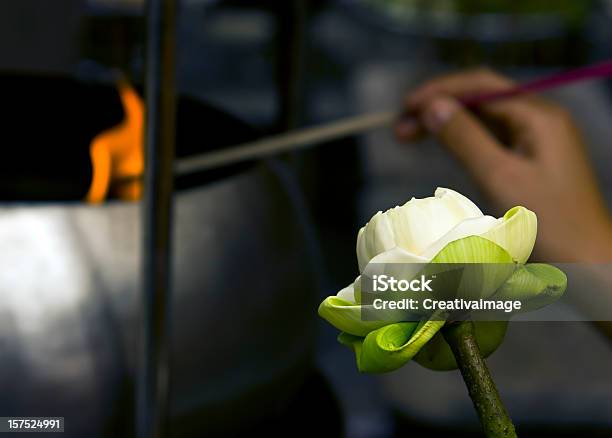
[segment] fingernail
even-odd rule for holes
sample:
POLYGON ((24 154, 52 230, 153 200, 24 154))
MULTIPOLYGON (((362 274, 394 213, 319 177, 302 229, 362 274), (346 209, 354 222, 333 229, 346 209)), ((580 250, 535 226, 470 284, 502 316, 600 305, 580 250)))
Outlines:
POLYGON ((451 119, 458 108, 458 104, 455 100, 448 98, 438 98, 431 103, 426 109, 423 115, 423 123, 430 132, 437 132, 451 119))
POLYGON ((397 136, 403 139, 407 139, 417 133, 418 126, 415 120, 411 119, 402 119, 397 123, 396 128, 396 132, 397 136))

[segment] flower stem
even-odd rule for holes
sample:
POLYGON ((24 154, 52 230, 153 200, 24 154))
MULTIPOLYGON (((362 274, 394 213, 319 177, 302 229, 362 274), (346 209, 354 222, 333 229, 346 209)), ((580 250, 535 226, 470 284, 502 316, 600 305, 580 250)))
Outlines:
POLYGON ((443 328, 443 336, 450 346, 462 375, 486 436, 490 438, 502 438, 516 437, 515 428, 504 406, 477 344, 472 321, 462 321, 448 324, 443 328))

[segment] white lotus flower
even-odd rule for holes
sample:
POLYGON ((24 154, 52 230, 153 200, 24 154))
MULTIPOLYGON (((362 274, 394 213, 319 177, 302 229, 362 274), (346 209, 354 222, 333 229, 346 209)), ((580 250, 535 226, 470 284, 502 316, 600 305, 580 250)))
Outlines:
POLYGON ((471 200, 457 192, 446 188, 437 188, 434 196, 422 199, 413 198, 405 204, 377 214, 359 231, 357 241, 357 254, 360 272, 364 270, 368 263, 427 263, 449 243, 470 236, 478 236, 488 239, 506 250, 516 262, 524 264, 532 252, 537 232, 537 217, 533 212, 523 207, 514 207, 499 219, 484 215, 481 211, 471 200))
MULTIPOLYGON (((459 264, 462 268, 460 281, 442 283, 458 296, 482 298, 495 295, 499 299, 522 299, 532 310, 557 300, 565 290, 568 280, 563 272, 553 266, 538 264, 525 264, 534 247, 537 231, 537 218, 533 212, 520 206, 510 209, 501 219, 484 215, 476 205, 464 196, 450 189, 437 188, 433 197, 411 200, 405 204, 375 215, 358 233, 357 252, 360 274, 354 282, 336 294, 328 297, 319 305, 318 314, 341 331, 338 341, 354 350, 359 371, 375 373, 393 371, 412 359, 431 369, 456 369, 456 362, 449 348, 442 348, 445 342, 439 331, 446 322, 446 314, 429 315, 411 311, 386 310, 376 316, 375 320, 363 317, 363 312, 373 307, 369 300, 362 302, 361 277, 370 279, 381 270, 395 278, 408 279, 425 269, 445 268, 444 264, 459 264)), ((507 321, 478 321, 475 325, 479 347, 485 356, 493 352, 502 341, 507 321)))

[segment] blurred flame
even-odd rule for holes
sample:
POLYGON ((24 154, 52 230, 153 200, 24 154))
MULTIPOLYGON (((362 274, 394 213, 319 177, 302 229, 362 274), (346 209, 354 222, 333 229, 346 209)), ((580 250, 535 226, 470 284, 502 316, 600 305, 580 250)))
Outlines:
POLYGON ((90 203, 100 203, 106 198, 111 187, 116 197, 123 200, 137 200, 141 198, 142 192, 142 183, 141 178, 144 168, 143 140, 144 136, 144 105, 142 100, 131 86, 125 82, 118 84, 119 92, 125 115, 124 120, 118 125, 101 133, 92 140, 90 149, 93 171, 92 181, 85 200, 90 203))

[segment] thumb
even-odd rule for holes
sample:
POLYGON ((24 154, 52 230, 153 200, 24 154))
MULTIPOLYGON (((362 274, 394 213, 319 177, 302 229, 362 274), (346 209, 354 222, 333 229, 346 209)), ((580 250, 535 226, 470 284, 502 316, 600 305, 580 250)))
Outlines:
POLYGON ((478 118, 466 109, 456 100, 450 97, 437 97, 425 104, 421 112, 421 120, 426 129, 432 134, 455 155, 462 164, 475 178, 480 184, 488 184, 497 167, 508 159, 510 155, 478 118))

